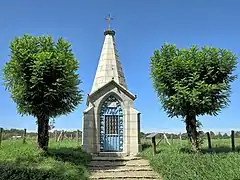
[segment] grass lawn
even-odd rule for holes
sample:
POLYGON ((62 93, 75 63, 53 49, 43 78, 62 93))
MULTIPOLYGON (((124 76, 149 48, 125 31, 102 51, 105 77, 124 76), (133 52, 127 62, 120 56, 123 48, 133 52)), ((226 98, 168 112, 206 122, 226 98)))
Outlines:
POLYGON ((87 179, 88 175, 87 167, 86 166, 91 157, 82 151, 80 147, 78 147, 76 141, 67 141, 58 142, 50 141, 48 153, 42 153, 37 150, 36 146, 36 142, 27 140, 27 144, 23 144, 21 140, 10 140, 6 141, 3 141, 0 150, 0 180, 22 180, 26 179, 37 180, 43 180, 47 179, 52 180, 83 180, 87 179))
MULTIPOLYGON (((77 145, 76 141, 67 140, 59 142, 50 141, 48 153, 42 153, 37 150, 35 141, 28 139, 26 144, 22 144, 22 140, 9 140, 7 141, 3 141, 0 150, 0 180, 23 180, 27 179, 36 180, 87 180, 89 175, 86 167, 91 158, 88 154, 84 153, 77 145)), ((139 155, 150 160, 150 164, 156 172, 158 172, 162 176, 164 180, 240 180, 240 154, 237 152, 231 152, 230 138, 225 140, 212 140, 212 147, 214 152, 210 153, 203 149, 202 153, 197 153, 189 152, 187 146, 187 141, 182 141, 182 147, 180 144, 179 140, 174 140, 172 146, 162 143, 160 143, 157 147, 158 154, 152 157, 151 141, 145 141, 144 144, 145 149, 139 155)), ((236 145, 240 146, 240 139, 236 139, 236 145)), ((207 147, 207 142, 205 141, 203 148, 207 147)))
MULTIPOLYGON (((150 146, 150 142, 145 142, 144 146, 146 147, 140 155, 145 158, 150 160, 150 164, 156 172, 162 175, 164 180, 240 180, 240 154, 237 152, 231 152, 230 140, 213 140, 213 152, 209 153, 206 149, 206 140, 201 153, 195 153, 188 151, 186 140, 181 148, 179 141, 174 142, 171 146, 161 143, 157 147, 157 155, 152 156, 152 150, 150 146)), ((240 142, 238 139, 236 142, 240 142)))

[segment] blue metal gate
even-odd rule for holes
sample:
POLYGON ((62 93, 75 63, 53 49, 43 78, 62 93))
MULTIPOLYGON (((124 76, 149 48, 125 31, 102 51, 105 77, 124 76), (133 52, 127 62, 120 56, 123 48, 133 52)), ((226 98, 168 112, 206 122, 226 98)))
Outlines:
POLYGON ((113 96, 109 96, 105 102, 103 104, 101 108, 100 117, 100 151, 103 152, 122 152, 123 150, 123 115, 121 105, 119 101, 113 96))

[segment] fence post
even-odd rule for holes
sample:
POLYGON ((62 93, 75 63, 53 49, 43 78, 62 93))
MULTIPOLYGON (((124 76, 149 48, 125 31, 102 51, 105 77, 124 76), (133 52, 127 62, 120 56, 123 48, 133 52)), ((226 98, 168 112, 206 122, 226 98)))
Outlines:
POLYGON ((23 138, 23 144, 27 143, 26 142, 26 128, 24 129, 23 138))
POLYGON ((164 135, 165 133, 164 131, 163 135, 163 139, 164 145, 166 143, 166 139, 164 135))
POLYGON ((65 140, 64 139, 64 137, 65 133, 63 129, 62 132, 61 141, 65 140))
POLYGON ((235 151, 235 143, 234 130, 232 130, 231 133, 231 139, 232 147, 232 151, 235 151))
POLYGON ((80 132, 81 131, 77 130, 77 142, 81 141, 79 140, 80 132))
POLYGON ((152 150, 154 156, 156 153, 156 145, 155 136, 153 136, 152 139, 152 150))
POLYGON ((58 131, 56 129, 54 134, 55 136, 55 140, 57 143, 58 139, 57 135, 58 131))
POLYGON ((208 147, 211 151, 212 148, 211 141, 210 133, 208 132, 207 132, 208 146, 208 147))
POLYGON ((173 135, 171 135, 171 144, 173 144, 173 135))
POLYGON ((0 128, 0 146, 1 148, 1 144, 3 135, 3 128, 0 128))
POLYGON ((179 137, 180 141, 180 145, 182 146, 182 134, 180 133, 179 137))
POLYGON ((78 129, 76 132, 76 141, 78 141, 78 129))

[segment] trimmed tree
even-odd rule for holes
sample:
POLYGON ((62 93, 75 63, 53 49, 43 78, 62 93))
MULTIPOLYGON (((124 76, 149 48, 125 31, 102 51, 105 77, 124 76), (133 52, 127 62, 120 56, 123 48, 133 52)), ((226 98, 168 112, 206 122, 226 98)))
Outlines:
POLYGON ((50 36, 35 36, 25 35, 22 37, 18 37, 13 40, 10 45, 11 54, 10 55, 10 59, 3 68, 4 80, 6 88, 11 94, 12 99, 16 103, 18 112, 22 115, 31 115, 36 118, 38 127, 38 143, 39 147, 45 150, 48 146, 49 137, 48 133, 49 129, 49 119, 62 115, 65 115, 73 111, 77 105, 81 103, 82 99, 82 92, 78 87, 81 82, 76 71, 78 70, 78 62, 75 58, 71 49, 71 45, 62 38, 59 38, 57 42, 54 42, 50 36))
POLYGON ((204 115, 217 115, 220 111, 220 110, 228 105, 231 91, 231 82, 236 79, 236 75, 233 74, 237 64, 237 57, 231 51, 212 47, 206 47, 199 48, 196 46, 186 49, 180 49, 173 45, 164 43, 160 50, 156 50, 151 58, 151 77, 153 81, 153 86, 159 98, 163 108, 167 113, 169 117, 182 117, 186 125, 186 129, 189 139, 195 150, 198 150, 199 146, 199 135, 198 128, 200 123, 197 119, 197 116, 204 115))

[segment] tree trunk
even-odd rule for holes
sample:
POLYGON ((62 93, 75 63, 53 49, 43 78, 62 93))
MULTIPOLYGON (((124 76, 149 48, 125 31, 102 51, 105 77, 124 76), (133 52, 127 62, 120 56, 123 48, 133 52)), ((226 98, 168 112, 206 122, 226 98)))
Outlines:
POLYGON ((49 138, 49 132, 48 134, 49 126, 49 118, 47 116, 41 115, 43 116, 37 116, 38 128, 38 147, 44 150, 47 150, 48 146, 49 138))
POLYGON ((198 135, 197 130, 197 125, 196 116, 187 115, 186 118, 185 122, 186 124, 186 128, 188 136, 189 139, 192 146, 195 151, 198 151, 199 149, 198 135))

